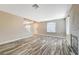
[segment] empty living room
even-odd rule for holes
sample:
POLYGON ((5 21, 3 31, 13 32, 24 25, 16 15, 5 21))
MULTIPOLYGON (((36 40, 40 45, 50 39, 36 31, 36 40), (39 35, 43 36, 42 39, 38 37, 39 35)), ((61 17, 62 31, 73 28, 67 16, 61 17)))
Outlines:
POLYGON ((79 4, 0 4, 0 55, 77 55, 79 54, 79 50, 78 46, 79 48, 78 42, 79 44, 79 4))

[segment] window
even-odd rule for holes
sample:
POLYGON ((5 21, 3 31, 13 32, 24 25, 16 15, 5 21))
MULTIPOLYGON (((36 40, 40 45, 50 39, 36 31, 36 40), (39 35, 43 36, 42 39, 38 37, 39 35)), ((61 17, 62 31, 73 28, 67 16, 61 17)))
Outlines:
POLYGON ((31 32, 31 25, 26 25, 25 27, 28 32, 31 32))
POLYGON ((52 22, 48 22, 47 25, 47 32, 56 32, 56 23, 52 22))
POLYGON ((31 31, 32 27, 31 27, 33 22, 31 21, 27 21, 25 19, 23 23, 28 33, 29 32, 33 32, 31 31))

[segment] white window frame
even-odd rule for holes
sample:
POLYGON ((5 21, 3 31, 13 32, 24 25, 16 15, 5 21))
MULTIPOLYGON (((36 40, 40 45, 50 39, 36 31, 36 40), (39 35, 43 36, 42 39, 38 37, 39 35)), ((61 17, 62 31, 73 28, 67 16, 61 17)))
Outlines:
POLYGON ((47 32, 56 32, 56 22, 48 22, 47 25, 47 32))
POLYGON ((26 30, 29 32, 31 32, 31 25, 29 24, 25 26, 26 30))

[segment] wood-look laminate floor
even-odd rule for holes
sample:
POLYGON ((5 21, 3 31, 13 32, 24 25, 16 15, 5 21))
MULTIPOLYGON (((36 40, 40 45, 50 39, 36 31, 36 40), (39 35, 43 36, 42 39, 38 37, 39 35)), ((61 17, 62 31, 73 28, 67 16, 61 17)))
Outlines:
POLYGON ((74 54, 73 49, 72 51, 71 47, 68 46, 65 40, 65 38, 60 38, 45 36, 40 36, 36 35, 38 36, 32 36, 34 37, 27 38, 17 41, 5 44, 1 45, 0 46, 0 55, 70 55, 74 54))

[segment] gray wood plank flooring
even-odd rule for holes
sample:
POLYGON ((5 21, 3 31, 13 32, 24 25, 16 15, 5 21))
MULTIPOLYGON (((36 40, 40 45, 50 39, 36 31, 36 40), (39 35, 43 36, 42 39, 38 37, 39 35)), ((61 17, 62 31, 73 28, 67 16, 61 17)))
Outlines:
POLYGON ((0 55, 70 55, 74 54, 73 49, 72 51, 71 47, 68 46, 66 40, 65 42, 65 38, 61 38, 48 36, 39 35, 35 35, 35 36, 28 38, 24 38, 24 39, 9 43, 1 45, 0 46, 0 55), (71 51, 69 49, 70 47, 71 51))

